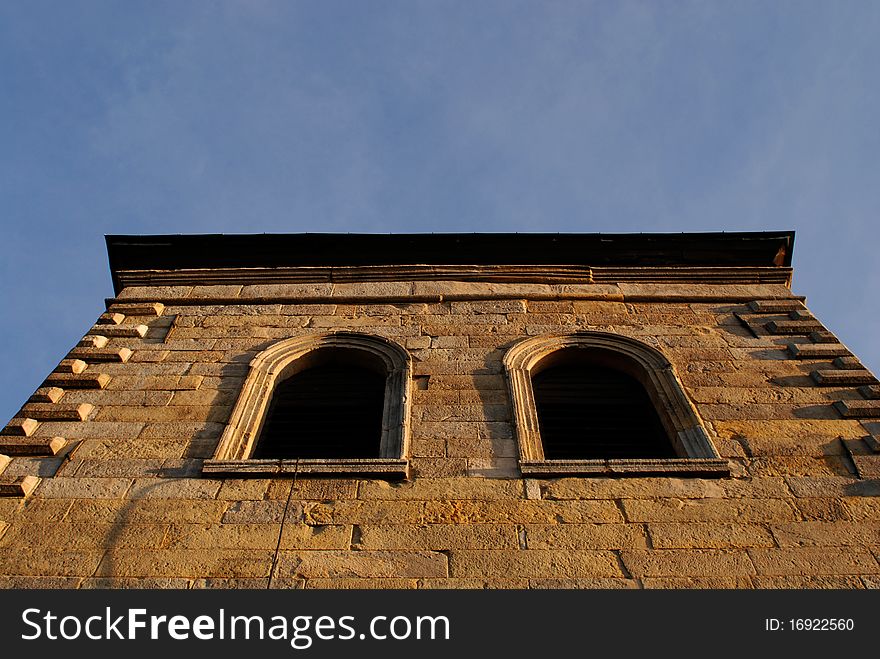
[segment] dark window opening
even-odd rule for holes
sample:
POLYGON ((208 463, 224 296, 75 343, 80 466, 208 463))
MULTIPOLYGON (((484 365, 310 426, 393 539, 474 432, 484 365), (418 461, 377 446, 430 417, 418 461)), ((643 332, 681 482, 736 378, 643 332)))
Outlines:
POLYGON ((602 365, 586 363, 555 365, 538 373, 532 380, 534 395, 545 459, 634 459, 673 458, 677 457, 653 403, 641 383, 631 376, 618 370, 602 365))
POLYGON ((289 459, 302 458, 335 459, 375 458, 380 456, 380 449, 385 389, 385 375, 361 366, 331 363, 312 367, 295 374, 277 385, 253 457, 265 459, 289 459))

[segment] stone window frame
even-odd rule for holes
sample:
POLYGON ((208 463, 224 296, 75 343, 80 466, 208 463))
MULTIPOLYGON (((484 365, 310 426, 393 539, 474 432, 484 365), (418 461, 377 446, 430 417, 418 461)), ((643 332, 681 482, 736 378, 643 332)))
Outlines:
POLYGON ((204 461, 203 473, 247 476, 274 475, 306 476, 319 475, 362 476, 393 479, 408 477, 409 425, 411 402, 411 358, 405 348, 385 337, 345 331, 296 336, 278 341, 256 355, 250 363, 250 369, 212 459, 204 461), (379 456, 375 458, 342 459, 330 458, 251 459, 277 384, 308 367, 315 352, 324 349, 351 351, 355 361, 359 355, 374 361, 378 359, 384 366, 386 376, 379 456))
POLYGON ((695 408, 685 393, 670 361, 658 350, 631 337, 603 332, 586 331, 566 334, 543 335, 522 340, 511 347, 503 358, 513 409, 514 424, 519 447, 519 464, 523 476, 548 477, 571 475, 594 476, 659 475, 680 476, 725 476, 730 474, 728 462, 722 459, 713 445, 695 408), (633 375, 644 386, 679 457, 655 459, 545 459, 532 383, 532 372, 549 357, 560 351, 579 348, 594 349, 618 354, 621 369, 633 375))

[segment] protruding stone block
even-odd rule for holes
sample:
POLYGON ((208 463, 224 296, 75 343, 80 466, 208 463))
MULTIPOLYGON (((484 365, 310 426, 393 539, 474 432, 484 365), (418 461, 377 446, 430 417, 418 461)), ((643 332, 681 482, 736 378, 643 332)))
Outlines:
POLYGON ((41 421, 84 421, 94 408, 92 404, 86 403, 67 405, 51 403, 30 403, 25 405, 22 411, 27 417, 41 421))
POLYGON ((792 311, 788 315, 791 320, 816 321, 816 318, 808 310, 804 309, 797 309, 792 311))
POLYGON ((55 370, 56 373, 66 373, 79 374, 86 370, 87 366, 86 362, 79 359, 63 359, 55 370))
POLYGON ((840 386, 855 385, 876 384, 877 380, 870 371, 863 370, 819 370, 811 372, 811 376, 816 383, 823 386, 840 386))
POLYGON ((164 310, 164 305, 161 303, 115 303, 110 306, 109 311, 130 316, 161 316, 164 310))
POLYGON ((750 310, 756 313, 787 313, 792 311, 804 309, 803 301, 798 300, 759 300, 748 303, 750 310))
POLYGON ((103 389, 110 380, 110 375, 99 373, 70 374, 66 373, 53 373, 48 376, 44 384, 47 386, 55 386, 67 389, 103 389))
POLYGON ((119 348, 85 348, 79 347, 73 349, 67 356, 82 360, 88 363, 113 362, 126 363, 132 354, 131 350, 125 347, 119 348))
POLYGON ((786 321, 772 321, 766 324, 766 328, 770 333, 780 335, 806 334, 822 330, 822 325, 818 321, 802 320, 788 320, 786 321))
POLYGON ((57 454, 65 445, 67 440, 61 437, 44 438, 26 437, 0 436, 0 452, 13 456, 49 456, 57 454))
POLYGON ((125 315, 121 313, 106 312, 100 315, 96 323, 96 324, 101 325, 119 325, 125 319, 125 315))
POLYGON ((106 336, 94 334, 88 334, 76 346, 80 348, 102 348, 106 346, 109 340, 106 336))
POLYGON ((855 370, 861 370, 865 368, 856 357, 851 355, 840 356, 833 360, 834 366, 840 369, 855 370))
POLYGON ((843 401, 836 401, 833 406, 846 418, 880 418, 880 400, 847 400, 843 401))
POLYGON ((839 343, 838 338, 831 332, 827 330, 817 330, 819 331, 814 331, 809 334, 811 340, 815 343, 839 343))
POLYGON ((849 356, 850 352, 843 344, 835 343, 828 343, 824 344, 789 344, 788 349, 791 356, 796 359, 818 359, 849 356))
POLYGON ((0 475, 4 472, 6 468, 11 461, 11 459, 8 455, 0 454, 0 475))
POLYGON ((880 385, 876 384, 869 384, 858 388, 859 393, 866 399, 880 399, 880 385))
POLYGON ((28 402, 33 403, 57 403, 62 397, 64 393, 64 390, 58 387, 41 387, 29 398, 28 402))
POLYGON ((100 332, 105 336, 113 338, 143 338, 146 334, 148 330, 147 325, 112 325, 102 326, 100 332))
POLYGON ((10 421, 0 434, 7 436, 30 437, 39 425, 38 421, 32 418, 20 417, 16 417, 10 421))
POLYGON ((38 476, 20 476, 13 479, 4 479, 0 476, 0 497, 28 497, 42 480, 38 476))

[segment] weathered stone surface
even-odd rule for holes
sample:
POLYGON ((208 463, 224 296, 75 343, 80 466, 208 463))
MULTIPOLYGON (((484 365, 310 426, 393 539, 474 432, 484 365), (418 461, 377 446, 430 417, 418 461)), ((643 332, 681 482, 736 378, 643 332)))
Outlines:
POLYGON ((774 537, 766 527, 757 524, 721 523, 696 523, 657 523, 647 524, 652 547, 659 549, 723 549, 753 547, 774 547, 774 537))
POLYGON ((736 500, 714 499, 699 500, 670 498, 672 499, 645 500, 625 499, 621 501, 627 521, 634 522, 715 522, 738 523, 784 522, 797 520, 797 513, 793 505, 787 501, 779 499, 740 499, 736 500))
POLYGON ((750 575, 755 574, 755 569, 747 554, 743 551, 691 550, 670 549, 653 551, 641 550, 626 550, 621 552, 621 558, 628 572, 635 577, 679 577, 683 575, 720 577, 725 578, 750 575))
POLYGON ((272 563, 273 551, 266 550, 215 549, 202 547, 196 550, 171 549, 155 550, 139 550, 114 549, 105 553, 95 573, 97 577, 181 577, 196 578, 209 573, 217 577, 242 578, 268 576, 272 563))
POLYGON ((499 526, 488 524, 439 524, 437 525, 402 525, 358 526, 355 531, 353 546, 357 549, 368 550, 439 550, 462 549, 517 549, 519 545, 519 533, 514 525, 499 526))
POLYGON ((523 527, 525 546, 529 549, 560 550, 640 548, 647 548, 647 542, 643 524, 621 524, 611 523, 609 524, 529 524, 523 527))
POLYGON ((399 578, 444 577, 448 575, 447 556, 439 552, 371 551, 288 551, 280 551, 276 574, 282 578, 327 578, 332 577, 355 578, 399 578))
POLYGON ((766 575, 829 575, 842 574, 851 575, 880 573, 880 566, 870 552, 850 548, 844 551, 834 548, 827 548, 807 547, 809 548, 749 549, 749 554, 759 574, 766 575))
POLYGON ((617 557, 613 552, 605 551, 575 550, 498 550, 494 551, 476 550, 454 550, 449 552, 449 577, 464 578, 480 577, 493 579, 516 578, 564 578, 623 577, 617 557))

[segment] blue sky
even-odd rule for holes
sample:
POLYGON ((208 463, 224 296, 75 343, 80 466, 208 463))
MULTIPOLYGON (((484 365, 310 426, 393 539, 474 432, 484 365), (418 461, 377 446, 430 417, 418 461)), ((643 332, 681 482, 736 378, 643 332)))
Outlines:
POLYGON ((539 231, 586 232, 797 230, 794 292, 876 372, 880 370, 877 241, 880 165, 880 2, 667 2, 440 1, 182 2, 0 0, 0 204, 5 240, 0 261, 0 300, 5 317, 0 336, 0 417, 8 419, 94 321, 112 291, 102 235, 110 233, 539 231))

